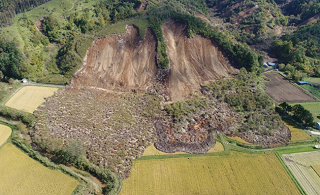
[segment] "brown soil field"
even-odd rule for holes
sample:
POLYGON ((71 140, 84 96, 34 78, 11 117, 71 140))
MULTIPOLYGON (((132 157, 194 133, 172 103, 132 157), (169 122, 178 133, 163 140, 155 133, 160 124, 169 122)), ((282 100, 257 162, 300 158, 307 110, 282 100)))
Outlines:
POLYGON ((157 70, 156 63, 156 40, 151 30, 147 29, 145 37, 142 41, 139 36, 139 32, 137 28, 131 25, 127 25, 127 31, 125 35, 113 36, 95 40, 92 47, 88 49, 87 54, 84 60, 84 66, 76 74, 72 82, 72 84, 79 86, 96 87, 116 91, 121 91, 140 90, 144 91, 147 86, 156 75, 157 70))
POLYGON ((267 94, 278 103, 285 102, 301 102, 314 101, 314 99, 305 93, 300 89, 297 87, 293 85, 287 80, 280 75, 278 74, 263 74, 268 78, 272 80, 265 83, 265 84, 268 88, 266 91, 267 94))
POLYGON ((195 35, 189 39, 187 35, 187 25, 175 21, 171 19, 166 20, 162 26, 162 31, 167 43, 167 52, 169 56, 171 67, 169 75, 168 83, 172 101, 176 101, 184 99, 184 96, 200 89, 200 85, 208 81, 212 81, 218 78, 224 77, 228 77, 230 73, 236 72, 237 70, 231 66, 229 62, 218 48, 217 44, 210 40, 199 35, 195 35))

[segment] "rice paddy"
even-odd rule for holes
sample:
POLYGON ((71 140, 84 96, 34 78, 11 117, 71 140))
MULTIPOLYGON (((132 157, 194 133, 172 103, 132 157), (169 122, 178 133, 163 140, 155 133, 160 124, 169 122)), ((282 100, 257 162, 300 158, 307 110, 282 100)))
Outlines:
POLYGON ((309 135, 293 122, 289 120, 284 120, 283 122, 289 129, 291 133, 291 140, 290 140, 291 142, 298 141, 306 140, 310 140, 312 139, 309 135))
POLYGON ((300 184, 306 193, 307 194, 319 194, 320 190, 319 164, 320 158, 320 151, 313 151, 311 152, 296 153, 290 154, 284 154, 283 153, 282 158, 286 165, 300 184))
POLYGON ((301 194, 281 164, 276 157, 274 153, 258 154, 251 154, 236 152, 231 152, 230 155, 216 156, 206 156, 182 158, 173 158, 142 160, 134 160, 129 179, 123 180, 123 186, 120 195, 160 194, 173 195, 219 194, 301 194))
POLYGON ((26 86, 22 88, 19 91, 11 97, 5 105, 12 108, 23 111, 31 113, 46 100, 44 98, 52 96, 54 92, 58 90, 58 88, 45 87, 31 86, 26 86))
POLYGON ((21 195, 21 194, 26 195, 70 195, 74 191, 78 184, 78 181, 66 175, 59 171, 49 169, 32 159, 13 145, 9 143, 0 149, 0 179, 1 183, 0 194, 21 195))
POLYGON ((11 128, 7 126, 0 124, 0 146, 2 146, 7 140, 10 136, 11 134, 11 128))
MULTIPOLYGON (((189 153, 182 152, 168 153, 162 152, 156 149, 153 144, 151 145, 145 149, 144 154, 143 152, 143 156, 151 156, 168 155, 174 155, 183 154, 187 154, 189 153)), ((216 142, 215 146, 208 151, 207 153, 223 152, 224 151, 224 147, 223 146, 220 142, 216 142)))

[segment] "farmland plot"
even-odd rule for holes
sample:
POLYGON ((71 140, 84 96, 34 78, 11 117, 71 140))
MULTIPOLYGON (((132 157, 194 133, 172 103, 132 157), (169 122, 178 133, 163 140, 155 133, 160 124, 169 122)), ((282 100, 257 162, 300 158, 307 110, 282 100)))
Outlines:
POLYGON ((78 185, 78 181, 75 180, 59 171, 51 170, 45 167, 38 162, 32 159, 17 148, 13 145, 8 143, 4 147, 0 149, 0 179, 1 185, 0 190, 0 194, 21 195, 21 194, 26 195, 70 195, 78 185))
POLYGON ((235 152, 231 152, 230 155, 220 156, 207 156, 183 158, 151 159, 153 160, 137 160, 133 161, 133 167, 129 178, 123 181, 123 186, 120 195, 161 194, 171 195, 198 194, 204 195, 208 194, 286 194, 291 195, 296 194, 300 194, 297 188, 276 157, 274 153, 258 154, 251 154, 235 152))
POLYGON ((53 96, 54 92, 58 90, 58 88, 45 87, 31 86, 26 86, 22 88, 19 91, 11 97, 5 105, 12 108, 23 111, 31 113, 39 106, 44 102, 46 97, 53 96))
MULTIPOLYGON (((145 150, 143 154, 143 156, 151 156, 168 155, 174 155, 183 154, 187 154, 189 153, 182 152, 168 153, 162 152, 156 149, 153 144, 149 146, 145 149, 145 150)), ((216 142, 215 146, 208 151, 207 153, 223 152, 224 151, 224 147, 223 146, 220 142, 216 142)))
POLYGON ((285 102, 301 102, 314 101, 314 99, 305 93, 300 89, 297 87, 293 85, 287 80, 280 75, 278 74, 263 74, 270 79, 272 80, 265 83, 265 84, 268 88, 266 91, 267 94, 278 103, 285 102))
POLYGON ((283 160, 295 177, 307 194, 319 194, 320 190, 320 178, 317 172, 319 171, 320 151, 315 151, 311 152, 298 153, 288 154, 283 154, 282 157, 283 160))
POLYGON ((290 140, 291 142, 298 141, 307 140, 311 140, 312 138, 305 132, 299 127, 295 124, 292 122, 288 120, 286 120, 282 122, 289 128, 289 129, 291 133, 291 140, 290 140))
POLYGON ((11 128, 7 126, 0 124, 0 146, 8 139, 11 134, 11 128))

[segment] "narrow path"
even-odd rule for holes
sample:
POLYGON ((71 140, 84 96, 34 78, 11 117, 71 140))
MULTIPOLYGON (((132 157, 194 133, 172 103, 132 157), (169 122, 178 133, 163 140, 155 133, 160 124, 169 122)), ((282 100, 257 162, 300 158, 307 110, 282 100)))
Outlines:
POLYGON ((72 10, 77 2, 79 1, 77 0, 76 0, 73 5, 68 11, 72 10))

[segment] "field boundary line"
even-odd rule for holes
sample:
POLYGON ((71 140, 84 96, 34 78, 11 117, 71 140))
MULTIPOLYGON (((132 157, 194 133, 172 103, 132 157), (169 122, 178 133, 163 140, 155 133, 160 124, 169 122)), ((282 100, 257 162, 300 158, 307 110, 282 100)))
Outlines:
POLYGON ((302 195, 307 195, 306 193, 300 184, 294 176, 293 174, 287 166, 283 161, 281 157, 276 150, 275 152, 274 152, 276 156, 284 168, 287 172, 290 177, 293 181, 298 189, 302 195))

